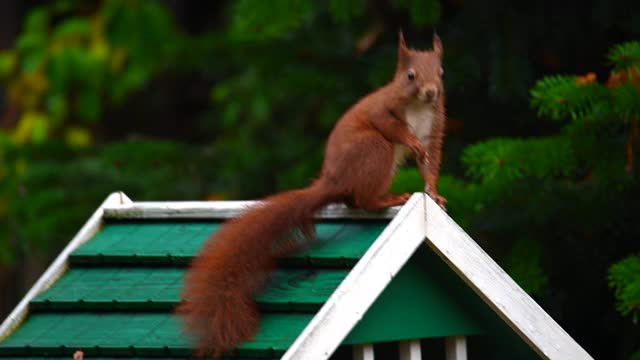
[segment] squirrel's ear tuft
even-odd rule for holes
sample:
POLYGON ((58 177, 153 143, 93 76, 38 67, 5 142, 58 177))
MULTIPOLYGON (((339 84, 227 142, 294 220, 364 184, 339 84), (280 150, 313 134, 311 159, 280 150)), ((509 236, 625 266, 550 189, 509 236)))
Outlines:
POLYGON ((410 54, 405 42, 402 30, 400 30, 399 33, 398 59, 398 69, 403 68, 404 68, 408 65, 410 54))
POLYGON ((399 47, 401 47, 406 49, 406 43, 404 38, 403 31, 401 30, 399 30, 399 47))
POLYGON ((433 37, 433 41, 432 39, 433 44, 432 45, 434 53, 436 53, 441 59, 443 55, 443 48, 441 40, 439 36, 434 32, 433 37))

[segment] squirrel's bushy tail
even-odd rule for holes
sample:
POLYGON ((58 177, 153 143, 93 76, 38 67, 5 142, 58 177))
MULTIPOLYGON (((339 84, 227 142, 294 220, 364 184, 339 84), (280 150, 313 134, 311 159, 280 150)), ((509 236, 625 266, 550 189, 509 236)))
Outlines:
POLYGON ((203 357, 209 355, 220 357, 223 352, 234 348, 242 342, 252 339, 259 329, 259 313, 254 299, 257 292, 261 290, 270 271, 275 267, 277 258, 296 249, 296 235, 313 236, 313 213, 337 198, 320 179, 307 188, 280 193, 269 197, 237 218, 228 221, 207 241, 203 249, 192 263, 186 277, 182 303, 177 310, 183 317, 185 331, 198 339, 198 356, 203 357))

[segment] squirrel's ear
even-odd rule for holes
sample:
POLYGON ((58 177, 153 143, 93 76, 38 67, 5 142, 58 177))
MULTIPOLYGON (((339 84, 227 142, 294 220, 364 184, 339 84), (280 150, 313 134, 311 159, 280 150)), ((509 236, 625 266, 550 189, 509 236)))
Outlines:
POLYGON ((432 39, 433 44, 432 45, 434 53, 436 53, 441 59, 443 55, 443 48, 441 40, 439 36, 434 32, 433 37, 433 41, 432 39))
POLYGON ((403 31, 401 30, 399 30, 399 47, 407 49, 406 48, 406 43, 404 38, 403 31))
POLYGON ((405 68, 408 64, 409 59, 410 55, 409 54, 409 50, 406 45, 403 34, 403 33, 400 29, 399 34, 398 59, 398 68, 405 68))

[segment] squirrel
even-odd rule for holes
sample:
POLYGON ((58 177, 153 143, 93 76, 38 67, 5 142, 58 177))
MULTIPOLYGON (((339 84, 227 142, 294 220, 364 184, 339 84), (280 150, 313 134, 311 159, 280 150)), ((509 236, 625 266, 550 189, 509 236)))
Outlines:
POLYGON ((404 204, 411 194, 391 194, 389 190, 395 171, 411 153, 415 156, 419 171, 425 182, 425 191, 443 208, 447 200, 437 193, 437 189, 446 116, 445 111, 442 61, 443 51, 441 40, 434 34, 432 51, 421 51, 408 48, 400 31, 396 73, 391 82, 363 98, 349 109, 337 122, 326 143, 324 162, 319 177, 306 188, 283 192, 268 197, 236 218, 227 221, 207 241, 198 256, 194 259, 186 276, 182 302, 176 312, 183 317, 185 331, 197 339, 198 356, 220 358, 223 353, 254 337, 259 328, 259 314, 254 297, 265 286, 269 272, 275 268, 277 259, 301 248, 300 236, 307 240, 314 237, 313 217, 315 212, 331 202, 343 202, 350 206, 373 211, 404 204))

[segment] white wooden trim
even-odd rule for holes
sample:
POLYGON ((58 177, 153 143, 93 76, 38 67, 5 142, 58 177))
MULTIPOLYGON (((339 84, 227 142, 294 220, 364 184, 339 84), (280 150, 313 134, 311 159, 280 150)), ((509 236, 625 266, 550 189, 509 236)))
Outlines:
POLYGON ((420 340, 416 339, 417 340, 399 341, 399 360, 421 360, 421 345, 420 340))
POLYGON ((283 360, 327 360, 355 325, 359 322, 369 308, 403 266, 417 248, 424 240, 425 231, 424 212, 424 195, 414 194, 363 256, 284 355, 283 360))
POLYGON ((353 360, 374 360, 374 348, 373 344, 368 343, 370 344, 359 344, 353 345, 353 360))
MULTIPOLYGON (((104 209, 106 218, 125 219, 165 219, 169 218, 212 219, 226 219, 236 217, 250 207, 260 202, 254 201, 179 201, 177 202, 137 202, 121 205, 113 205, 104 209)), ((398 212, 401 207, 394 207, 378 212, 372 212, 349 208, 342 204, 331 204, 317 213, 315 217, 325 219, 392 219, 398 212)))
POLYGON ((46 290, 57 280, 61 277, 68 267, 68 256, 81 245, 87 241, 97 233, 102 225, 103 209, 108 206, 112 207, 121 204, 131 203, 131 201, 123 192, 114 192, 108 196, 69 243, 51 264, 40 278, 35 283, 27 293, 0 326, 0 341, 7 337, 17 328, 27 315, 29 302, 38 295, 46 290))
POLYGON ((426 196, 426 212, 427 222, 426 226, 427 244, 515 331, 544 359, 593 359, 590 355, 578 344, 523 290, 501 269, 499 265, 452 220, 431 198, 426 196))
MULTIPOLYGON (((544 359, 593 359, 590 355, 577 343, 486 254, 431 198, 422 193, 413 195, 405 206, 374 214, 333 204, 318 213, 318 217, 328 219, 340 218, 369 219, 395 217, 361 259, 291 346, 282 359, 306 359, 313 360, 328 359, 418 247, 424 241, 517 333, 544 359)), ((224 219, 237 215, 256 202, 144 202, 133 203, 122 193, 112 193, 102 204, 33 286, 0 327, 0 341, 12 332, 26 316, 30 300, 45 290, 64 273, 67 267, 67 260, 70 253, 93 236, 99 230, 103 218, 219 218, 224 219)))
POLYGON ((467 353, 466 338, 463 336, 455 336, 451 337, 446 337, 445 342, 446 360, 467 360, 467 353))

